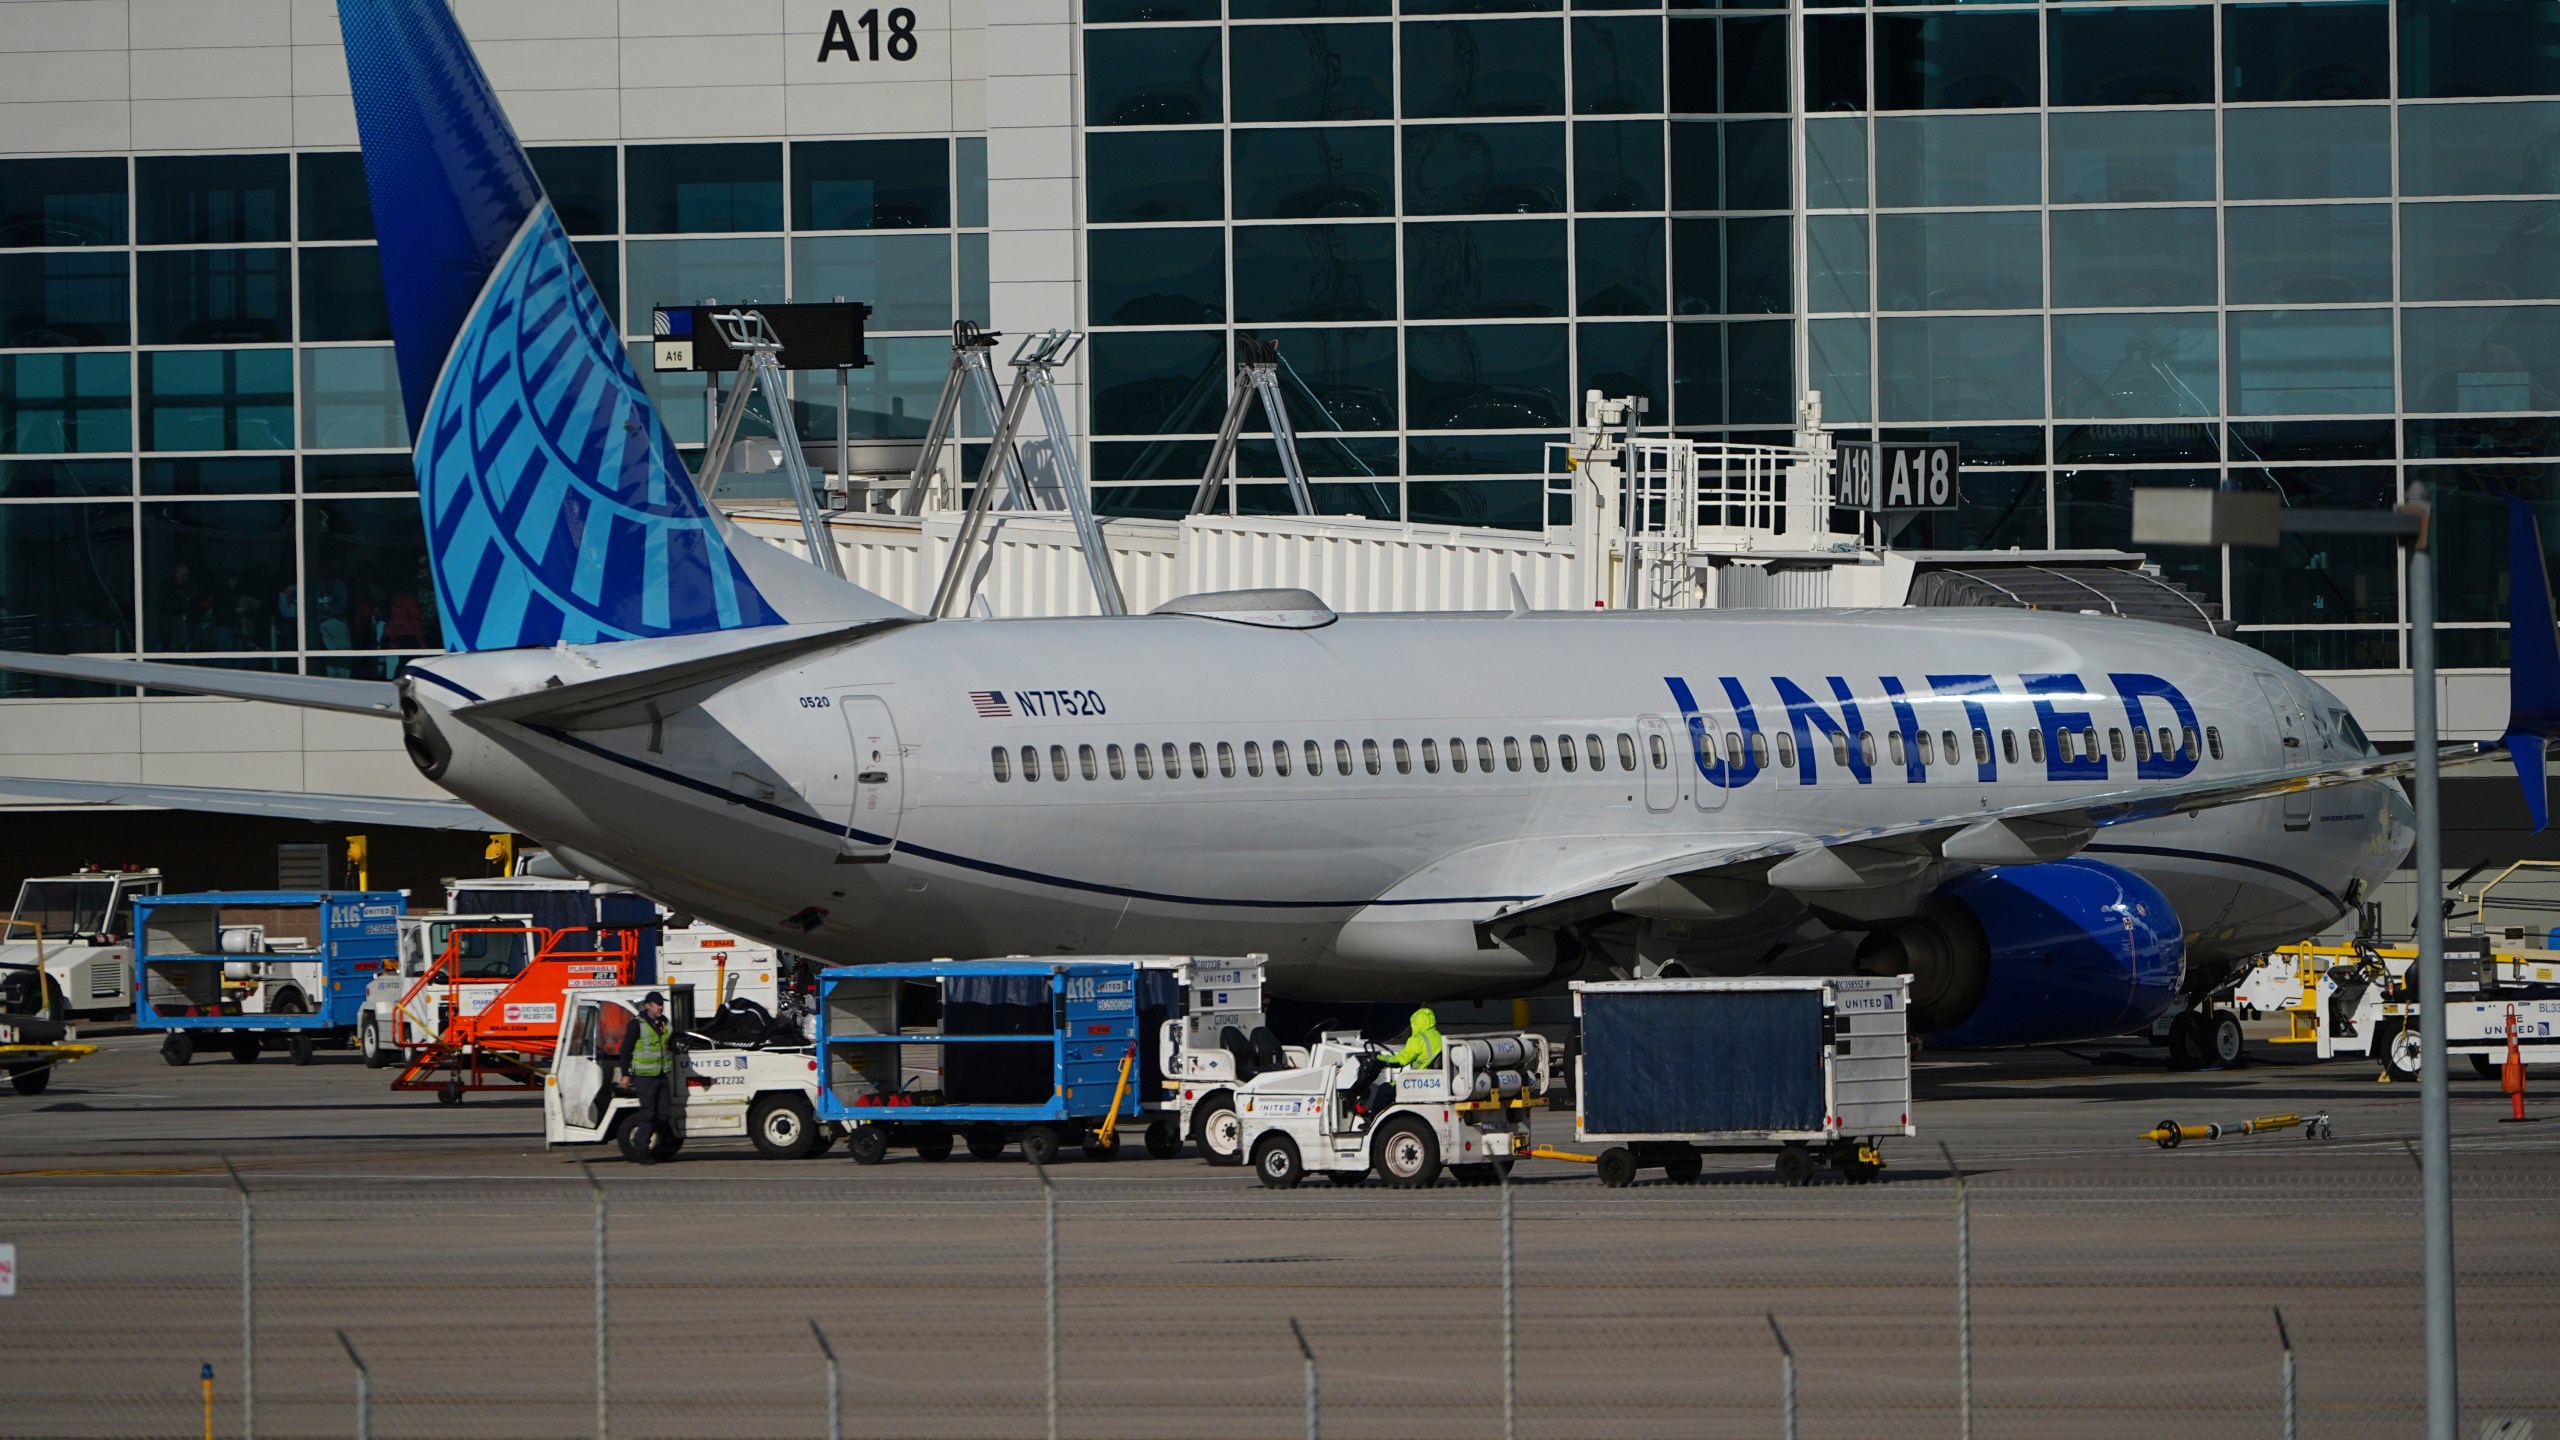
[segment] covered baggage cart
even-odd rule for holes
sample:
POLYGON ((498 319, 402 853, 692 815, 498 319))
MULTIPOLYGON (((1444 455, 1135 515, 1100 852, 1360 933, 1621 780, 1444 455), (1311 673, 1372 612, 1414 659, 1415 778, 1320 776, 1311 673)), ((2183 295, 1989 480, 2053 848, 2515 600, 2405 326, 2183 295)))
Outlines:
POLYGON ((319 1044, 343 1045, 353 1038, 370 980, 395 960, 399 921, 406 903, 402 893, 275 891, 136 896, 135 988, 137 1029, 163 1033, 162 1056, 171 1065, 185 1065, 203 1045, 220 1045, 238 1062, 251 1062, 269 1047, 284 1047, 297 1065, 309 1062, 319 1044))

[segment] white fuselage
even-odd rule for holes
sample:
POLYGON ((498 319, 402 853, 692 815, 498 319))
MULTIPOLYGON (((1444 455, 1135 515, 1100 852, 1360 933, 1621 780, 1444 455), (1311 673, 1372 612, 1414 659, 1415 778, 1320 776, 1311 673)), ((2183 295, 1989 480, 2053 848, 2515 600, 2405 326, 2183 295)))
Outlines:
MULTIPOLYGON (((1277 991, 1332 998, 1422 998, 1526 988, 1551 979, 1562 959, 1552 942, 1487 943, 1475 925, 1496 909, 1663 856, 2138 787, 2182 766, 2188 779, 2340 764, 2365 748, 2328 692, 2260 653, 2203 634, 2142 622, 2007 610, 1347 616, 1316 629, 1283 629, 1189 616, 925 623, 898 628, 643 714, 634 708, 576 730, 455 719, 454 708, 698 654, 694 639, 450 655, 411 668, 415 720, 451 751, 438 782, 590 872, 791 950, 842 963, 1006 954, 1266 952, 1277 991), (2098 734, 2097 755, 2061 758, 2064 731, 2098 734)), ((2319 930, 2339 915, 2351 882, 2373 884, 2397 865, 2411 835, 2397 787, 2368 782, 2103 829, 2085 854, 2144 875, 2176 904, 2194 956, 2236 957, 2319 930)), ((1666 926, 1650 938, 1706 973, 1832 965, 1846 954, 1797 906, 1715 928, 1666 926)))

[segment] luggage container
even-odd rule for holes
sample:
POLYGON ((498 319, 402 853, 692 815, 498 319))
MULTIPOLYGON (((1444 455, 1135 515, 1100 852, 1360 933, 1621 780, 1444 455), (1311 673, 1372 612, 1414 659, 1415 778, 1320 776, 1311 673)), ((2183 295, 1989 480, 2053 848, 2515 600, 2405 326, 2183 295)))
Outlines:
POLYGON ((846 1125, 848 1149, 858 1163, 878 1164, 893 1146, 911 1146, 921 1159, 941 1160, 961 1141, 976 1158, 992 1159, 1013 1143, 1035 1164, 1048 1164, 1065 1144, 1080 1144, 1087 1159, 1108 1160, 1117 1155, 1122 1125, 1149 1124, 1158 1113, 1140 1066, 1142 1012, 1169 1007, 1178 984, 1172 972, 1131 959, 1048 961, 1014 959, 839 967, 820 974, 817 1041, 824 1083, 818 1098, 818 1119, 846 1125))
POLYGON ((287 892, 277 891, 136 896, 135 988, 137 1029, 163 1033, 162 1056, 170 1065, 186 1065, 203 1045, 220 1044, 238 1063, 254 1062, 268 1047, 284 1048, 296 1064, 308 1064, 321 1042, 342 1046, 352 1040, 371 980, 396 960, 398 929, 406 898, 399 892, 287 892))
POLYGON ((1623 1186, 1645 1166, 1660 1166, 1674 1182, 1695 1180, 1705 1153, 1774 1152, 1777 1173, 1787 1185, 1808 1184, 1824 1162, 1853 1182, 1872 1181, 1884 1166, 1878 1146, 1884 1136, 1909 1136, 1912 1089, 1907 1017, 1909 976, 1646 980, 1571 984, 1579 1031, 1575 1091, 1577 1140, 1604 1147, 1596 1157, 1553 1155, 1549 1158, 1594 1159, 1604 1185, 1623 1186))

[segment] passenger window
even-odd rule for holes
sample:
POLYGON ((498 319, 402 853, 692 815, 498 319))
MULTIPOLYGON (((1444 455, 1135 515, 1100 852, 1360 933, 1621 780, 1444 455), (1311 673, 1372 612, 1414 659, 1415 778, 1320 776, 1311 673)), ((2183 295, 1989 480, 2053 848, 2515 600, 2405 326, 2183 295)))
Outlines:
POLYGON ((1888 732, 1887 744, 1890 761, 1895 767, 1907 767, 1908 763, 1903 735, 1900 731, 1888 732))
POLYGON ((1367 773, 1374 776, 1382 773, 1380 746, 1373 740, 1363 740, 1362 745, 1367 773))
POLYGON ((1426 738, 1421 741, 1422 764, 1425 772, 1435 774, 1439 772, 1440 764, 1438 746, 1435 739, 1426 738))
POLYGON ((1461 737, 1452 737, 1449 743, 1450 758, 1452 770, 1458 773, 1465 773, 1469 766, 1469 753, 1465 740, 1461 737))
POLYGON ((1973 749, 1977 766, 1990 764, 1991 756, 1988 733, 1984 730, 1977 728, 1972 731, 1973 749))
POLYGON ((2054 749, 2056 757, 2062 763, 2069 763, 2073 760, 2074 740, 2074 733, 2067 730, 2056 730, 2054 737, 2054 749))
POLYGON ((994 780, 999 783, 1010 782, 1011 774, 1010 756, 1004 746, 997 746, 992 749, 991 754, 992 771, 994 780))
MULTIPOLYGON (((1244 745, 1245 770, 1250 777, 1259 778, 1263 771, 1262 749, 1259 742, 1249 742, 1244 745)), ((1231 768, 1227 772, 1231 777, 1234 773, 1231 768)))
POLYGON ((2164 726, 2158 729, 2156 745, 2157 752, 2164 757, 2172 755, 2176 749, 2176 739, 2170 727, 2164 726))
POLYGON ((1732 768, 1740 769, 1744 760, 1743 737, 1737 732, 1728 732, 1725 737, 1725 754, 1728 765, 1732 768))
MULTIPOLYGON (((1310 778, 1321 777, 1324 772, 1324 753, 1321 744, 1311 739, 1304 743, 1305 769, 1310 778)), ((1348 775, 1350 767, 1347 746, 1342 749, 1342 772, 1348 775)))
POLYGON ((1668 769, 1669 754, 1666 740, 1660 734, 1648 734, 1647 739, 1649 756, 1652 768, 1656 770, 1668 769))
POLYGON ((1161 748, 1162 769, 1164 778, 1171 780, 1180 778, 1182 769, 1179 749, 1174 743, 1164 742, 1161 748))
POLYGON ((1506 767, 1510 772, 1517 773, 1523 769, 1523 762, 1520 741, 1515 737, 1506 736, 1503 743, 1506 767))
MULTIPOLYGON (((1489 737, 1478 736, 1476 741, 1477 757, 1480 770, 1487 773, 1494 772, 1495 762, 1493 743, 1489 737)), ((1511 769, 1519 769, 1515 753, 1511 769)))
POLYGON ((2134 753, 2137 762, 2147 762, 2153 757, 2149 730, 2144 728, 2137 728, 2132 733, 2134 753))
POLYGON ((2100 754, 2099 748, 2100 742, 2097 728, 2085 727, 2081 734, 2081 754, 2083 758, 2094 761, 2098 759, 2100 754))
POLYGON ((1106 756, 1110 777, 1116 781, 1127 779, 1127 773, 1125 757, 1122 747, 1114 744, 1107 747, 1106 756))
POLYGON ((1193 742, 1188 746, 1192 774, 1194 778, 1206 779, 1209 771, 1206 748, 1201 742, 1193 742))
POLYGON ((1148 744, 1141 743, 1133 747, 1136 764, 1137 779, 1145 780, 1153 779, 1154 774, 1152 749, 1148 744))
POLYGON ((1099 778, 1099 766, 1097 753, 1094 747, 1089 744, 1079 746, 1079 764, 1084 779, 1091 781, 1099 778))
POLYGON ((1778 762, 1782 768, 1794 768, 1796 762, 1795 747, 1791 733, 1781 732, 1776 736, 1776 753, 1778 762))
POLYGON ((2001 745, 2003 757, 2007 763, 2014 764, 2020 760, 2015 731, 2004 729, 2001 733, 2001 745))
POLYGON ((1770 759, 1770 749, 1767 737, 1763 732, 1753 731, 1748 734, 1749 749, 1753 764, 1762 767, 1768 766, 1770 759))
MULTIPOLYGON (((1348 741, 1338 739, 1334 744, 1336 765, 1339 775, 1348 776, 1353 773, 1353 754, 1348 741)), ((1369 767, 1373 774, 1377 768, 1374 745, 1372 745, 1369 767)))
POLYGON ((2027 732, 2027 741, 2028 757, 2031 762, 2041 762, 2045 761, 2043 733, 2040 729, 2027 732))
POLYGON ((1234 748, 1230 742, 1217 742, 1218 769, 1222 778, 1237 778, 1237 766, 1234 748))
POLYGON ((1069 778, 1068 755, 1064 745, 1052 745, 1049 749, 1050 771, 1053 778, 1062 782, 1069 778))
POLYGON ((1931 733, 1923 730, 1916 733, 1916 741, 1921 765, 1925 768, 1936 765, 1936 751, 1931 733))
POLYGON ((2182 741, 2181 757, 2191 762, 2198 757, 2198 732, 2192 727, 2183 727, 2181 731, 2182 741))
POLYGON ((1878 747, 1874 734, 1870 731, 1861 730, 1858 735, 1858 745, 1861 762, 1872 768, 1878 759, 1878 747))
POLYGON ((1288 777, 1293 772, 1292 745, 1284 741, 1273 741, 1271 749, 1271 756, 1273 772, 1278 777, 1288 777))
POLYGON ((1604 771, 1607 767, 1606 753, 1601 736, 1587 733, 1585 737, 1585 748, 1588 768, 1594 772, 1604 771))
POLYGON ((1528 744, 1532 769, 1538 773, 1547 773, 1550 764, 1548 744, 1544 736, 1534 734, 1529 737, 1528 744))
POLYGON ((1943 752, 1947 763, 1951 765, 1959 761, 1961 752, 1957 732, 1949 729, 1942 733, 1943 752))
POLYGON ((2116 762, 2123 762, 2127 757, 2125 738, 2121 730, 2110 728, 2107 733, 2111 758, 2116 762))
POLYGON ((1023 775, 1026 782, 1036 782, 1041 778, 1038 749, 1028 745, 1021 747, 1020 754, 1023 775))
POLYGON ((2208 750, 2212 758, 2218 761, 2224 758, 2223 744, 2218 727, 2207 727, 2205 734, 2208 750))
POLYGON ((1631 771, 1637 768, 1637 759, 1636 748, 1632 736, 1622 732, 1616 735, 1620 769, 1631 771))
POLYGON ((1845 768, 1849 760, 1849 740, 1846 732, 1835 732, 1830 736, 1833 755, 1834 765, 1845 768))
POLYGON ((1411 752, 1407 741, 1400 738, 1392 742, 1396 772, 1400 775, 1410 775, 1413 770, 1411 752))

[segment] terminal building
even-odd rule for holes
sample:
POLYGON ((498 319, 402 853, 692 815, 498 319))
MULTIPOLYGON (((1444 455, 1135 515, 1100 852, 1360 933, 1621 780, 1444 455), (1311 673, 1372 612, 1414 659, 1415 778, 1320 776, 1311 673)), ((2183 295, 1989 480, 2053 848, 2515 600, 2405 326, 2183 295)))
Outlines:
MULTIPOLYGON (((1810 391, 1835 438, 1960 444, 1958 507, 1901 521, 1889 543, 1922 550, 2125 548, 2138 485, 2276 491, 2292 506, 2388 507, 2420 481, 2438 494, 2441 649, 2458 734, 2503 717, 2504 494, 2550 511, 2560 429, 2560 7, 2536 0, 1759 7, 1475 0, 927 0, 868 8, 803 0, 453 0, 680 441, 703 440, 702 377, 650 375, 652 309, 673 303, 855 300, 869 304, 869 366, 852 373, 849 436, 871 455, 910 453, 935 408, 955 321, 1090 334, 1060 388, 1102 514, 1179 516, 1212 444, 1240 339, 1277 340, 1320 512, 1493 529, 1540 526, 1546 457, 1590 391, 1646 397, 1648 428, 1701 439, 1787 443, 1810 391)), ((0 6, 0 646, 373 678, 439 645, 345 69, 330 0, 51 0, 0 6)), ((0 675, 0 773, 356 792, 420 791, 387 724, 0 675)), ((2165 575, 2217 602, 2240 639, 2334 683, 2381 739, 2408 734, 2406 600, 2387 540, 2319 536, 2271 551, 2153 553, 2165 575)), ((795 424, 821 455, 838 419, 833 371, 801 375, 795 424)), ((1246 441, 1240 506, 1287 508, 1270 444, 1246 441)), ((5 849, 147 831, 53 811, 5 849)), ((2518 824, 2522 807, 2483 795, 2472 824, 2518 824)), ((101 837, 73 858, 163 860, 101 837)))

